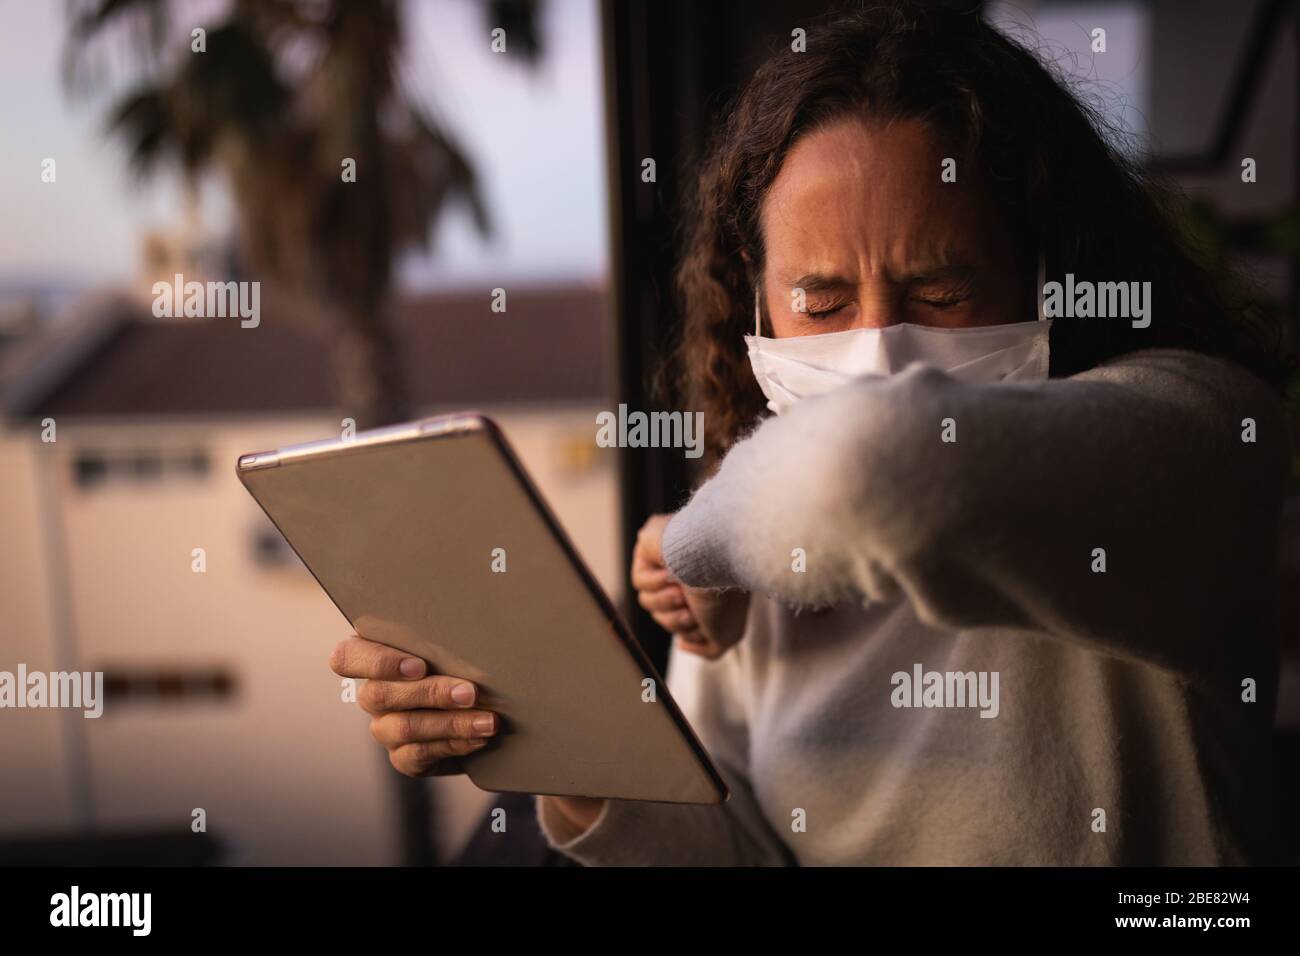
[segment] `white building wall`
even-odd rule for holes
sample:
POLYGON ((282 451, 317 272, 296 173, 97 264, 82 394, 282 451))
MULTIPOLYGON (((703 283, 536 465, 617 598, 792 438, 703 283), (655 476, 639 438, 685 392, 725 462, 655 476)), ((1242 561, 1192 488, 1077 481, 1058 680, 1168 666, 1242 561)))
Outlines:
MULTIPOLYGON (((254 864, 380 864, 397 862, 396 825, 385 779, 392 771, 368 732, 368 715, 341 700, 340 680, 326 666, 329 650, 351 629, 301 565, 269 569, 254 561, 253 536, 267 521, 235 477, 234 462, 244 453, 338 434, 330 417, 277 417, 60 422, 56 445, 41 445, 35 430, 0 441, 0 522, 7 544, 0 555, 1 669, 54 668, 47 549, 40 535, 37 465, 46 460, 64 525, 70 618, 80 669, 222 666, 236 677, 236 696, 225 701, 164 704, 123 702, 99 720, 80 720, 89 765, 94 824, 114 830, 164 824, 187 828, 194 808, 205 809, 209 832, 231 842, 231 862, 254 864), (202 449, 212 464, 205 480, 111 481, 79 490, 72 479, 72 458, 85 447, 101 451, 202 449), (193 548, 206 550, 206 574, 191 571, 193 548)), ((617 601, 622 595, 614 450, 594 448, 596 407, 490 409, 597 576, 617 601)), ((0 788, 0 838, 91 822, 77 818, 60 735, 66 712, 0 711, 0 746, 10 784, 0 788)), ((456 850, 490 800, 463 777, 434 780, 442 848, 456 850)))

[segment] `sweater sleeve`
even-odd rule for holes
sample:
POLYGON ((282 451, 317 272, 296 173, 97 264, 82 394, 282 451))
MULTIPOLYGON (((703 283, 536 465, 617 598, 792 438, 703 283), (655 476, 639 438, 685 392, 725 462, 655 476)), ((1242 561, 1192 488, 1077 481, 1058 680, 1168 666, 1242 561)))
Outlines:
POLYGON ((748 732, 739 682, 743 665, 738 653, 716 662, 673 651, 667 681, 675 700, 708 750, 730 790, 730 799, 718 806, 685 805, 609 799, 596 822, 581 835, 541 797, 537 802, 538 821, 550 846, 588 866, 695 865, 791 865, 794 857, 771 829, 756 802, 747 777, 748 732))
POLYGON ((1270 600, 1243 611, 1242 592, 1271 579, 1276 524, 1290 455, 1281 405, 1261 381, 1225 361, 1176 350, 1146 350, 1070 378, 1034 383, 969 384, 922 365, 889 378, 864 378, 795 406, 734 446, 717 472, 670 521, 664 535, 664 558, 681 581, 694 586, 746 588, 796 606, 908 598, 924 623, 951 629, 998 627, 1033 630, 1098 647, 1116 655, 1187 670, 1210 666, 1220 639, 1269 626, 1270 600))

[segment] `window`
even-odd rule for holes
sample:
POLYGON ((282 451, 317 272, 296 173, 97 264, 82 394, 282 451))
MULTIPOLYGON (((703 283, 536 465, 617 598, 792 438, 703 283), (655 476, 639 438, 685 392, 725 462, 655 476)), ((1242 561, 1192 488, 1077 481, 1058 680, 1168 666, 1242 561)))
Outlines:
POLYGON ((134 449, 108 452, 97 450, 80 450, 74 457, 72 469, 74 483, 79 489, 90 490, 110 481, 127 481, 139 484, 150 484, 160 481, 205 479, 211 467, 207 453, 200 449, 161 450, 155 449, 134 449))

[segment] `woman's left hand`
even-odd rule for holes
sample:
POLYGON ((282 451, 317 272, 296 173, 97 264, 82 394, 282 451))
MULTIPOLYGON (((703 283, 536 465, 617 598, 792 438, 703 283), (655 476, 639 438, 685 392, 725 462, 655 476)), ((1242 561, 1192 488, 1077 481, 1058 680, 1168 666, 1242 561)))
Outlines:
POLYGON ((707 589, 690 587, 679 582, 667 567, 662 554, 662 535, 671 515, 653 515, 640 530, 634 550, 631 573, 632 583, 638 593, 638 601, 659 625, 671 633, 681 649, 711 659, 719 658, 742 637, 748 608, 749 593, 735 589, 707 589))

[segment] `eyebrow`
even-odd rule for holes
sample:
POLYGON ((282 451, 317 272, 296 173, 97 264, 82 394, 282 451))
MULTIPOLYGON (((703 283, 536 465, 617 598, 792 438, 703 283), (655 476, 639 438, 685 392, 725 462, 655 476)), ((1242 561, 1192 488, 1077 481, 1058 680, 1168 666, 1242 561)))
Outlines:
POLYGON ((815 273, 809 273, 801 276, 789 283, 791 288, 795 288, 810 292, 824 291, 854 286, 855 282, 845 277, 815 273))
MULTIPOLYGON (((949 281, 965 282, 973 278, 975 271, 965 263, 940 263, 927 266, 902 278, 902 282, 917 285, 949 281)), ((790 287, 802 289, 807 292, 829 291, 853 286, 857 284, 853 279, 833 274, 807 273, 789 282, 790 287)))

